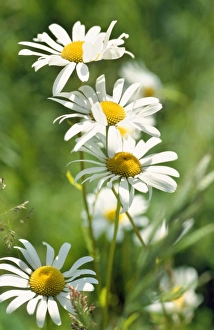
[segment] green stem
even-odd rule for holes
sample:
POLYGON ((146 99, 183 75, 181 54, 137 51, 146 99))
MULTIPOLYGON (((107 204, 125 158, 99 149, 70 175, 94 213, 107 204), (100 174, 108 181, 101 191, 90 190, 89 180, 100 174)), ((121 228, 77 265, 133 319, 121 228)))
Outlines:
POLYGON ((51 321, 50 323, 51 319, 50 316, 47 312, 46 317, 46 328, 47 330, 51 330, 51 321))
POLYGON ((103 330, 105 330, 107 325, 108 319, 109 306, 110 294, 111 285, 112 273, 114 257, 115 254, 116 240, 119 224, 120 203, 119 198, 118 197, 117 200, 117 207, 115 216, 114 227, 114 232, 113 237, 110 248, 108 262, 107 268, 106 287, 105 305, 104 310, 104 315, 103 330))
MULTIPOLYGON (((100 295, 101 289, 101 285, 100 276, 98 258, 99 260, 98 254, 95 237, 94 236, 92 224, 92 218, 89 209, 87 198, 86 184, 84 183, 82 186, 82 195, 85 209, 87 216, 89 232, 90 237, 91 241, 90 243, 92 251, 92 255, 94 259, 94 268, 98 282, 97 288, 98 290, 98 295, 100 295)), ((81 171, 84 170, 84 163, 82 160, 80 163, 81 169, 81 171)), ((84 160, 84 155, 82 151, 80 151, 80 159, 83 160, 84 160)), ((84 180, 84 175, 83 177, 83 182, 84 180)))
MULTIPOLYGON (((140 234, 139 231, 134 222, 131 215, 130 215, 128 211, 124 213, 127 215, 127 216, 132 225, 136 235, 138 238, 141 244, 144 248, 148 248, 147 247, 140 234)), ((118 199, 118 195, 113 187, 112 190, 117 199, 118 199)))

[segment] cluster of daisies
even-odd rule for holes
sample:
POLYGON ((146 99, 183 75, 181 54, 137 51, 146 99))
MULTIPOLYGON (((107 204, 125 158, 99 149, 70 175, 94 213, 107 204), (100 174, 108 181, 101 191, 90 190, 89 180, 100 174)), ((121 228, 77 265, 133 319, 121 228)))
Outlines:
MULTIPOLYGON (((177 186, 175 180, 171 177, 179 177, 179 173, 174 168, 160 164, 177 160, 177 154, 172 151, 165 151, 156 153, 151 150, 161 142, 159 130, 155 126, 154 114, 161 110, 162 106, 155 94, 155 89, 161 88, 161 82, 154 76, 149 75, 151 86, 140 82, 139 67, 133 68, 131 62, 126 69, 121 69, 121 75, 127 77, 116 80, 113 86, 111 96, 107 92, 105 74, 100 75, 96 80, 94 88, 84 83, 89 79, 89 63, 104 60, 114 60, 120 58, 125 54, 133 56, 124 46, 124 40, 129 36, 124 33, 115 39, 109 38, 116 21, 112 21, 106 32, 101 32, 100 26, 94 26, 86 32, 83 24, 77 22, 73 25, 71 37, 59 24, 52 24, 48 27, 53 36, 49 36, 46 32, 37 35, 33 42, 19 42, 28 48, 20 50, 19 55, 36 56, 37 60, 32 65, 36 71, 47 65, 62 67, 53 84, 51 100, 56 102, 63 106, 65 113, 55 119, 60 123, 68 119, 74 122, 65 135, 65 140, 75 139, 74 152, 80 151, 89 155, 89 159, 75 160, 84 162, 87 166, 76 175, 75 181, 81 179, 85 182, 91 182, 97 180, 96 192, 101 191, 100 198, 101 207, 106 206, 105 217, 113 222, 115 214, 115 209, 109 209, 110 197, 106 198, 107 194, 106 189, 114 191, 121 206, 120 213, 121 222, 129 228, 130 224, 125 213, 129 210, 136 216, 141 224, 147 224, 149 219, 138 216, 146 210, 146 203, 140 194, 147 194, 150 201, 153 188, 173 194, 177 186), (81 87, 77 90, 69 92, 63 91, 69 79, 76 69, 77 75, 81 82, 81 87), (134 82, 129 80, 130 70, 135 70, 134 82)), ((54 258, 54 249, 46 243, 47 251, 46 261, 43 265, 36 251, 29 241, 20 240, 24 247, 16 247, 23 255, 25 261, 12 257, 0 258, 0 268, 11 273, 0 276, 0 286, 11 286, 17 288, 5 292, 0 295, 0 302, 13 298, 7 308, 7 313, 11 313, 23 304, 27 302, 27 313, 32 314, 36 311, 37 326, 43 327, 47 312, 55 324, 60 325, 61 321, 57 302, 69 312, 74 313, 69 294, 69 284, 79 291, 92 290, 97 281, 94 277, 95 273, 88 269, 79 269, 82 265, 92 260, 92 257, 84 257, 76 261, 67 272, 61 270, 71 245, 67 242, 61 247, 58 256, 54 258)), ((94 195, 89 195, 88 200, 94 202, 94 195)), ((118 236, 121 240, 123 234, 119 232, 118 236)), ((112 194, 114 200, 116 204, 116 197, 112 194)))

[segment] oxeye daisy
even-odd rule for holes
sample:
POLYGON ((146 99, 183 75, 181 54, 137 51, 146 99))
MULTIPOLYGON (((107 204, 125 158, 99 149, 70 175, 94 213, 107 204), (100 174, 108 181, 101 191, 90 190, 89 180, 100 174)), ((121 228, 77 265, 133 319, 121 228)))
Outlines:
POLYGON ((165 314, 171 315, 174 321, 179 323, 181 319, 187 323, 189 323, 194 314, 194 311, 203 300, 202 296, 195 293, 195 288, 196 290, 198 280, 198 276, 197 272, 194 268, 190 267, 180 267, 168 272, 162 278, 160 284, 160 297, 152 304, 146 307, 146 310, 152 313, 160 314, 167 315, 165 314))
POLYGON ((135 82, 139 82, 140 84, 139 94, 145 97, 149 97, 153 96, 162 98, 161 97, 163 85, 160 79, 156 74, 152 72, 146 67, 144 63, 135 61, 131 62, 127 62, 122 66, 120 71, 120 75, 126 79, 127 83, 132 84, 135 82))
POLYGON ((124 42, 123 38, 127 38, 129 36, 124 33, 116 39, 109 40, 110 35, 114 26, 117 21, 112 21, 106 33, 100 32, 101 28, 98 26, 94 26, 85 33, 85 26, 78 21, 73 25, 72 32, 72 39, 68 34, 59 24, 52 24, 48 27, 57 40, 55 41, 45 32, 37 35, 33 42, 20 42, 19 44, 37 49, 39 51, 24 49, 19 52, 19 55, 34 55, 40 57, 33 65, 36 71, 46 65, 62 66, 66 68, 61 70, 54 83, 53 88, 53 94, 61 91, 75 68, 78 76, 81 81, 87 81, 89 77, 89 72, 87 63, 104 59, 118 59, 126 53, 132 56, 134 55, 126 51, 125 47, 120 47, 124 42))
POLYGON ((133 201, 135 189, 143 193, 149 192, 151 198, 152 187, 167 192, 171 193, 175 191, 177 186, 175 181, 170 176, 179 177, 179 173, 174 169, 170 167, 157 165, 156 164, 174 160, 178 158, 175 152, 169 151, 152 154, 146 156, 146 153, 153 147, 161 142, 160 138, 152 137, 146 143, 141 139, 138 143, 130 136, 126 139, 122 138, 119 133, 111 129, 110 126, 107 136, 107 147, 106 144, 106 137, 100 135, 100 137, 104 146, 104 150, 97 144, 91 140, 86 142, 87 143, 79 149, 94 156, 100 161, 88 160, 83 161, 96 165, 93 167, 87 168, 78 173, 74 180, 76 181, 85 175, 90 175, 85 181, 90 180, 90 182, 99 178, 97 189, 99 190, 106 181, 108 187, 112 188, 112 185, 119 182, 118 194, 123 208, 121 214, 129 209, 133 201))
POLYGON ((70 127, 65 136, 66 141, 70 139, 81 132, 82 136, 76 145, 74 151, 78 150, 84 143, 99 132, 105 134, 107 126, 115 130, 119 130, 125 126, 128 125, 137 130, 145 132, 153 136, 159 137, 160 133, 156 128, 151 125, 151 121, 147 121, 151 116, 162 108, 162 106, 157 98, 152 97, 136 99, 135 101, 130 101, 131 98, 136 95, 139 85, 138 83, 132 85, 123 92, 124 79, 118 79, 115 83, 113 89, 113 95, 109 96, 106 92, 106 86, 105 75, 102 75, 96 79, 96 86, 95 91, 92 87, 85 85, 79 88, 79 90, 69 93, 61 93, 57 96, 62 98, 52 97, 54 98, 49 98, 63 105, 69 109, 73 110, 73 113, 63 115, 55 119, 61 123, 63 120, 71 118, 79 118, 82 120, 70 127))
MULTIPOLYGON (((94 233, 97 238, 101 237, 104 234, 110 242, 113 237, 114 225, 114 221, 116 213, 117 204, 117 200, 111 189, 104 187, 97 193, 92 193, 87 195, 87 199, 91 215, 93 219, 92 221, 92 225, 94 229, 94 233)), ((144 215, 148 207, 148 203, 142 195, 136 195, 130 208, 129 213, 132 217, 135 225, 141 228, 148 224, 148 218, 144 215)), ((125 231, 129 231, 133 228, 129 219, 126 214, 120 214, 119 219, 119 226, 117 236, 117 241, 120 242, 122 241, 124 237, 125 231)))
POLYGON ((6 291, 0 295, 0 303, 10 298, 15 297, 9 304, 6 310, 7 313, 10 314, 23 304, 27 302, 27 312, 31 315, 36 311, 36 318, 38 327, 43 327, 47 312, 55 324, 60 325, 61 321, 57 302, 70 313, 75 313, 70 300, 69 285, 80 291, 90 291, 94 289, 93 284, 97 283, 97 279, 86 275, 95 275, 94 271, 87 269, 78 269, 84 264, 93 260, 91 257, 84 257, 77 260, 68 271, 61 271, 71 246, 69 243, 64 243, 61 248, 58 255, 54 259, 54 249, 47 243, 42 243, 47 246, 46 262, 43 266, 38 255, 31 243, 21 238, 20 241, 24 246, 24 248, 18 246, 14 247, 21 252, 25 260, 24 261, 15 257, 6 257, 0 258, 0 269, 8 271, 13 274, 5 274, 0 276, 0 286, 12 287, 19 288, 6 291), (82 275, 87 277, 80 278, 82 275))

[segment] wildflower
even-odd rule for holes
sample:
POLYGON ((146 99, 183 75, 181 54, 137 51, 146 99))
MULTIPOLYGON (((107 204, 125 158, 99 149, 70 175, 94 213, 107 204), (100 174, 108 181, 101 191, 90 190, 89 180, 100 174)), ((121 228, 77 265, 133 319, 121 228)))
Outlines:
POLYGON ((94 259, 90 257, 85 257, 78 259, 68 271, 62 272, 61 270, 71 246, 69 243, 64 243, 61 248, 58 255, 54 258, 54 249, 47 243, 42 243, 47 246, 46 262, 43 266, 35 249, 28 240, 20 239, 20 241, 24 246, 24 248, 17 246, 16 247, 23 255, 26 262, 14 257, 4 257, 0 259, 0 262, 5 261, 7 263, 0 263, 0 269, 11 272, 13 274, 5 274, 0 276, 0 286, 11 286, 20 289, 15 289, 4 292, 0 296, 0 303, 12 297, 16 297, 7 307, 6 312, 10 314, 23 304, 27 302, 27 312, 31 315, 36 311, 37 326, 41 328, 43 327, 47 312, 49 313, 51 318, 55 324, 60 325, 61 321, 57 301, 70 313, 74 313, 74 309, 70 301, 70 296, 69 285, 80 291, 90 291, 94 289, 92 283, 96 285, 97 281, 94 277, 78 278, 83 275, 95 275, 94 271, 87 269, 78 269, 82 265, 94 259))
POLYGON ((34 55, 39 57, 37 61, 33 64, 35 71, 46 65, 51 65, 65 67, 59 74, 56 79, 53 86, 53 94, 60 92, 73 72, 75 68, 78 76, 81 81, 87 81, 89 77, 89 72, 87 63, 104 59, 116 59, 121 57, 126 53, 132 56, 132 54, 126 51, 125 47, 120 47, 124 42, 123 38, 127 38, 129 36, 124 33, 116 39, 109 40, 110 35, 114 26, 117 21, 112 21, 106 33, 102 33, 100 26, 94 26, 85 33, 85 26, 78 21, 73 25, 72 32, 72 40, 66 31, 59 24, 52 24, 48 27, 57 40, 55 41, 45 32, 37 35, 33 42, 20 42, 19 44, 37 49, 42 51, 34 51, 28 49, 24 49, 19 52, 19 55, 34 55))
POLYGON ((197 284, 198 280, 198 276, 197 272, 194 268, 190 267, 180 267, 164 275, 160 283, 161 294, 160 298, 150 305, 146 307, 146 310, 152 313, 164 314, 166 313, 173 316, 174 321, 179 321, 179 317, 182 316, 185 321, 189 322, 193 316, 194 311, 202 301, 201 295, 196 294, 195 291, 197 284))
POLYGON ((143 62, 139 63, 135 61, 133 62, 129 62, 124 64, 121 69, 120 71, 120 75, 126 79, 127 83, 131 84, 135 82, 139 82, 140 84, 139 94, 145 97, 150 97, 152 96, 161 97, 162 83, 159 77, 155 74, 149 70, 147 68, 143 62))
POLYGON ((110 127, 107 136, 107 147, 106 144, 106 137, 100 136, 105 149, 103 153, 100 146, 91 141, 88 141, 79 149, 94 156, 99 159, 99 161, 89 160, 84 160, 85 162, 95 164, 95 166, 82 170, 75 178, 75 182, 84 175, 90 175, 85 181, 90 180, 90 182, 99 178, 97 187, 98 191, 107 180, 107 186, 111 189, 113 184, 119 181, 119 185, 118 192, 121 203, 123 207, 121 213, 127 211, 131 206, 134 196, 135 189, 142 193, 146 193, 149 191, 151 198, 152 188, 153 187, 163 191, 171 193, 175 191, 177 186, 175 181, 170 176, 178 177, 179 173, 173 168, 165 166, 157 166, 154 164, 170 161, 177 159, 177 153, 170 151, 162 152, 145 156, 148 150, 149 150, 162 141, 159 138, 153 137, 146 142, 141 139, 138 143, 130 136, 125 140, 110 127))
POLYGON ((139 86, 138 83, 132 85, 123 93, 124 78, 117 80, 113 88, 113 95, 111 96, 107 95, 106 88, 105 75, 102 75, 96 79, 96 91, 91 87, 86 85, 79 88, 79 91, 75 91, 70 93, 61 93, 57 95, 66 99, 64 100, 54 97, 50 99, 55 101, 74 111, 74 113, 62 115, 55 120, 60 120, 60 124, 64 120, 70 118, 79 118, 82 120, 70 127, 65 136, 66 141, 70 139, 82 131, 83 134, 76 145, 74 149, 76 151, 89 139, 99 132, 105 134, 107 127, 111 127, 115 130, 120 130, 123 126, 128 125, 138 130, 157 137, 160 137, 160 132, 148 122, 148 118, 153 114, 160 110, 162 106, 157 98, 141 98, 131 102, 130 99, 136 92, 139 86))
MULTIPOLYGON (((117 200, 115 196, 109 188, 104 187, 98 194, 93 193, 87 195, 88 204, 93 217, 92 223, 96 237, 100 237, 102 234, 106 234, 107 239, 111 241, 113 236, 114 228, 114 221, 116 213, 117 204, 117 200)), ((136 225, 141 227, 147 225, 148 221, 147 217, 143 215, 146 211, 148 207, 145 199, 140 195, 136 195, 130 208, 129 212, 132 217, 135 224, 136 225)), ((119 219, 119 226, 117 236, 117 241, 120 242, 123 240, 125 231, 129 231, 133 228, 126 214, 120 214, 119 219)))

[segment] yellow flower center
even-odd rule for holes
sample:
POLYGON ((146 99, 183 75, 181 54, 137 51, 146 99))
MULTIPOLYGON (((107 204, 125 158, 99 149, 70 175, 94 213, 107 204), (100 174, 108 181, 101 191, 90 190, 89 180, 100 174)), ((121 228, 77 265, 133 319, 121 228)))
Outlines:
POLYGON ((128 152, 119 152, 115 154, 113 158, 109 158, 106 163, 108 170, 116 175, 119 175, 125 177, 133 177, 141 173, 141 165, 138 159, 132 154, 128 152))
MULTIPOLYGON (((105 218, 111 223, 113 223, 115 219, 116 214, 116 210, 114 209, 110 209, 104 213, 105 218)), ((120 214, 119 217, 119 222, 122 222, 124 219, 124 214, 120 214)))
POLYGON ((64 47, 61 53, 61 57, 71 62, 80 63, 78 62, 83 62, 83 49, 82 47, 84 43, 83 41, 76 41, 69 44, 64 47))
POLYGON ((175 305, 177 309, 182 309, 184 307, 185 303, 184 298, 184 294, 183 290, 181 286, 175 286, 177 287, 173 288, 172 293, 174 293, 173 298, 173 302, 175 305))
POLYGON ((126 117, 126 113, 123 107, 116 103, 111 101, 104 101, 100 103, 103 112, 106 116, 107 121, 109 126, 111 126, 115 125, 126 117))
POLYGON ((150 97, 154 96, 155 92, 154 88, 150 86, 150 88, 148 85, 147 87, 143 87, 144 96, 146 97, 150 97))
POLYGON ((63 274, 56 268, 52 266, 42 266, 35 270, 32 274, 30 278, 30 284, 31 290, 38 294, 38 295, 49 296, 55 296, 60 293, 63 289, 65 285, 65 282, 63 274))

